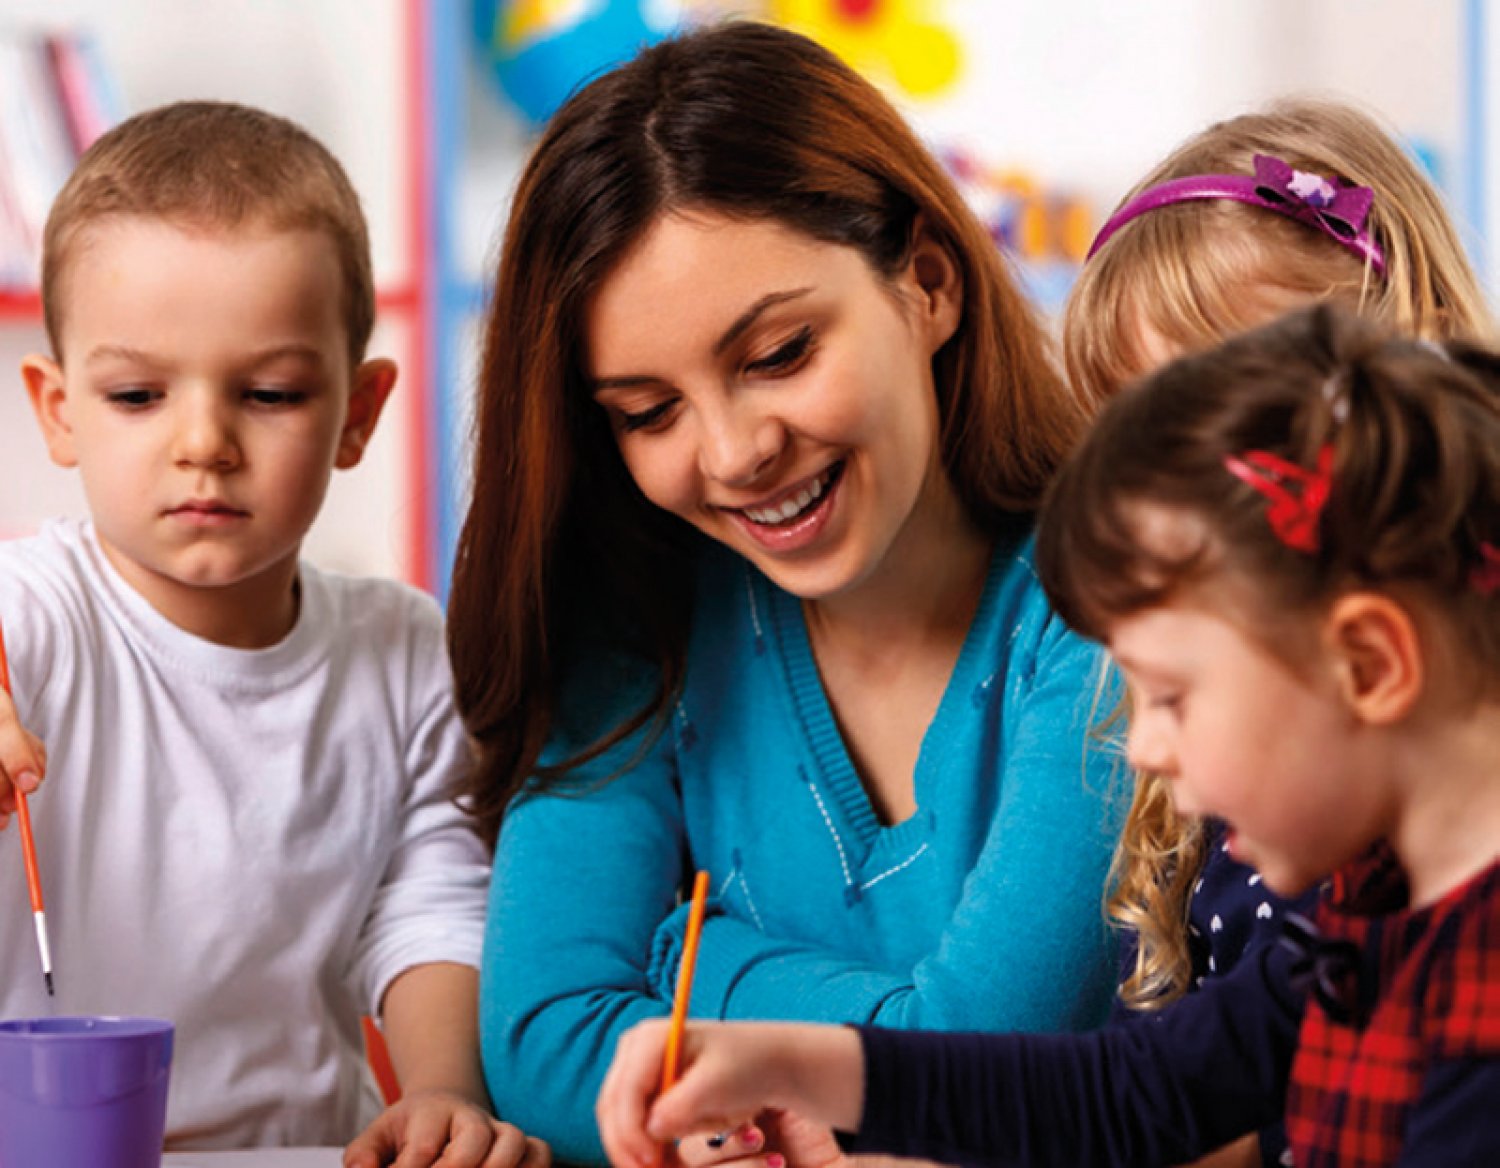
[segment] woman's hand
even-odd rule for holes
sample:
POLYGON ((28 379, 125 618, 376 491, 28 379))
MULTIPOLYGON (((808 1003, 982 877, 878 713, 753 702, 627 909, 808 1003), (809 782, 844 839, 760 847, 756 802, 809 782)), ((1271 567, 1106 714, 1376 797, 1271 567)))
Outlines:
MULTIPOLYGON (((669 1091, 657 1099, 669 1022, 653 1019, 623 1035, 597 1101, 596 1114, 605 1151, 617 1168, 647 1168, 659 1162, 662 1142, 701 1139, 705 1133, 735 1131, 770 1109, 786 1109, 824 1127, 854 1127, 863 1104, 863 1054, 857 1033, 842 1027, 777 1024, 690 1024, 684 1034, 679 1058, 680 1078, 669 1091)), ((782 1152, 767 1152, 765 1168, 785 1168, 769 1161, 782 1152)))
POLYGON ((442 1168, 550 1168, 551 1151, 543 1141, 526 1136, 512 1124, 504 1123, 461 1095, 434 1091, 407 1096, 383 1112, 345 1149, 343 1168, 426 1168, 440 1163, 442 1168))

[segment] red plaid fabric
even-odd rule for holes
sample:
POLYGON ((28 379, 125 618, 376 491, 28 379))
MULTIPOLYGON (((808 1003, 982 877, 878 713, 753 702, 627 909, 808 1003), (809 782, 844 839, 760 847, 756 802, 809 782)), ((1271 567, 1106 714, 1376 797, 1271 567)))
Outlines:
MULTIPOLYGON (((1373 1168, 1397 1163, 1429 1069, 1447 1060, 1500 1059, 1500 861, 1432 906, 1407 910, 1405 881, 1389 853, 1381 851, 1335 879, 1332 895, 1319 910, 1318 925, 1325 936, 1352 939, 1363 950, 1362 993, 1350 1024, 1337 1024, 1315 1000, 1309 1002, 1292 1071, 1285 1126, 1297 1168, 1373 1168)), ((1497 1123, 1496 1111, 1473 1118, 1476 1123, 1497 1123)))

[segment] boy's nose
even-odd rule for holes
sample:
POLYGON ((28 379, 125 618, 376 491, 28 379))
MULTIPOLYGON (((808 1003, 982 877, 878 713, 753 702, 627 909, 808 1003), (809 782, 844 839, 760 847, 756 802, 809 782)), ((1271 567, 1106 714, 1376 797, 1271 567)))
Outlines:
POLYGON ((754 482, 774 460, 785 443, 784 431, 779 421, 751 410, 731 406, 709 418, 704 426, 700 462, 704 473, 711 479, 729 486, 745 486, 754 482))
POLYGON ((233 421, 229 411, 217 402, 206 401, 185 404, 176 437, 175 457, 180 464, 215 469, 225 469, 236 465, 239 459, 239 450, 235 440, 233 421))

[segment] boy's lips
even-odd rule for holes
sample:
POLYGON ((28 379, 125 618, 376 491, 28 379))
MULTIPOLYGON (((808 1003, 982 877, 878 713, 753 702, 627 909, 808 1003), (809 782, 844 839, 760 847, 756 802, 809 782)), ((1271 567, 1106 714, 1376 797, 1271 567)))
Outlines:
POLYGON ((192 525, 211 526, 230 522, 247 517, 249 513, 218 500, 193 499, 170 508, 164 513, 167 517, 177 519, 192 525))

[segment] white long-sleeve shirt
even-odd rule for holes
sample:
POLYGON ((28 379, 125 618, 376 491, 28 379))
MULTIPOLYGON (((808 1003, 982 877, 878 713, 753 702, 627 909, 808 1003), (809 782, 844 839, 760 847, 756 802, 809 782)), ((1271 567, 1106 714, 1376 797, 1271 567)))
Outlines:
POLYGON ((260 651, 222 647, 186 633, 155 612, 107 563, 86 523, 54 523, 37 537, 0 544, 0 611, 20 718, 48 747, 48 778, 30 802, 56 977, 56 1002, 45 996, 17 829, 0 832, 0 1018, 83 1013, 151 1015, 174 1021, 177 1029, 168 1118, 169 1147, 342 1144, 374 1113, 362 1066, 358 1018, 375 1011, 389 982, 413 965, 440 960, 478 965, 489 857, 450 797, 469 755, 453 703, 439 611, 430 597, 391 581, 337 577, 302 565, 300 617, 284 641, 260 651))

